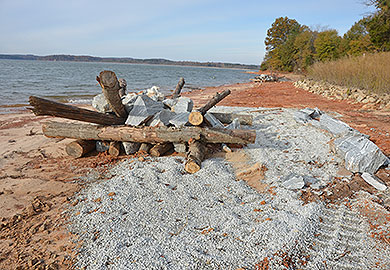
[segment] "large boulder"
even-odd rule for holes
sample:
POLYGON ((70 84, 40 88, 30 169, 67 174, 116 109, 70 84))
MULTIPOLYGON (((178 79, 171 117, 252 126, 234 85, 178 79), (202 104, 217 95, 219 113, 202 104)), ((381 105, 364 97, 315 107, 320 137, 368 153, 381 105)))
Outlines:
POLYGON ((125 123, 127 125, 133 126, 137 126, 142 124, 148 121, 152 117, 163 109, 163 104, 160 102, 155 101, 150 98, 146 95, 139 95, 135 101, 132 108, 129 112, 129 114, 127 119, 125 123))

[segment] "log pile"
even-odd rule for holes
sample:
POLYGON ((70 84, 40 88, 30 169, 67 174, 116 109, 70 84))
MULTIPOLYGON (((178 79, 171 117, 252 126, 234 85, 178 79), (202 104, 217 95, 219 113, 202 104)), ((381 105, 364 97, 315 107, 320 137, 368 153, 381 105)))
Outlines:
POLYGON ((137 94, 133 93, 125 94, 127 84, 124 79, 118 80, 114 72, 110 71, 102 71, 96 78, 102 88, 102 93, 94 98, 92 105, 98 111, 93 111, 59 103, 33 96, 29 98, 32 111, 37 115, 47 115, 80 121, 88 123, 74 122, 70 123, 58 122, 48 122, 43 124, 43 134, 48 137, 63 138, 72 138, 76 140, 66 146, 66 153, 74 158, 79 158, 94 150, 101 151, 106 151, 113 156, 118 156, 124 151, 128 156, 137 152, 144 153, 159 157, 175 151, 186 155, 185 170, 190 173, 194 173, 201 169, 201 164, 207 154, 207 150, 211 144, 219 144, 222 149, 231 149, 225 144, 242 144, 254 143, 256 136, 256 132, 246 129, 239 129, 240 124, 245 125, 252 125, 252 117, 247 114, 217 113, 210 113, 209 110, 224 98, 230 94, 230 90, 218 93, 202 107, 194 108, 193 100, 179 95, 185 83, 184 78, 180 78, 171 98, 166 98, 156 86, 137 94))

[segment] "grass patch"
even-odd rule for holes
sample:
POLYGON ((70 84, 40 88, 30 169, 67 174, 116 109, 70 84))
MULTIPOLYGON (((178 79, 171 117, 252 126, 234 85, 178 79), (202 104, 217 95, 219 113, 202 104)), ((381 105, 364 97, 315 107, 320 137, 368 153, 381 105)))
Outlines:
POLYGON ((308 71, 308 77, 315 80, 325 81, 329 83, 346 87, 363 89, 373 93, 379 94, 390 93, 390 52, 381 52, 383 53, 367 54, 364 56, 343 58, 338 60, 321 63, 319 62, 314 64, 308 71))

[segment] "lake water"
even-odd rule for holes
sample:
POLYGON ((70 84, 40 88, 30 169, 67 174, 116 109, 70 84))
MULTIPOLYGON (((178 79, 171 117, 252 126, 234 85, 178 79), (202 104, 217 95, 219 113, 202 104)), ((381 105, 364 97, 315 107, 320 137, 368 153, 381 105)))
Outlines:
POLYGON ((103 70, 111 70, 115 72, 118 78, 125 78, 128 84, 127 89, 130 92, 134 91, 137 92, 154 86, 158 86, 162 92, 167 93, 174 89, 180 77, 184 77, 186 82, 183 92, 205 87, 242 82, 247 82, 253 75, 247 73, 243 70, 197 67, 175 66, 149 65, 109 63, 75 62, 30 61, 18 60, 0 60, 0 105, 1 111, 11 110, 10 108, 28 104, 28 96, 34 95, 62 102, 75 103, 90 103, 93 96, 101 93, 101 89, 96 81, 96 77, 103 70))

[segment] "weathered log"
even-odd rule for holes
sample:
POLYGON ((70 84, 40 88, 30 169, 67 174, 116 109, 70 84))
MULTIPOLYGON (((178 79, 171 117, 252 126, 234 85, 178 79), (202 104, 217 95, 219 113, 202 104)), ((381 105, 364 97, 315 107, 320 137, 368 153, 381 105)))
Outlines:
POLYGON ((109 114, 105 114, 85 109, 79 108, 75 106, 68 105, 33 96, 29 96, 29 102, 32 107, 31 109, 35 115, 39 116, 44 115, 60 117, 75 120, 93 123, 105 125, 120 125, 125 123, 126 118, 119 118, 114 115, 109 114))
POLYGON ((178 98, 180 95, 182 89, 185 83, 185 81, 183 77, 181 77, 172 96, 173 99, 178 98))
POLYGON ((77 140, 67 144, 65 149, 67 154, 75 158, 79 158, 92 151, 95 149, 96 142, 92 140, 77 140))
POLYGON ((238 119, 241 125, 252 125, 253 123, 253 117, 251 114, 239 113, 234 113, 214 112, 208 112, 211 114, 221 122, 221 123, 226 124, 230 124, 234 119, 238 119))
POLYGON ((243 144, 254 143, 256 138, 256 132, 252 130, 230 130, 213 128, 191 127, 180 128, 166 127, 141 127, 119 126, 102 126, 90 124, 77 123, 46 122, 42 127, 44 135, 48 137, 71 138, 89 140, 125 141, 130 142, 158 143, 171 142, 187 143, 192 137, 196 140, 202 139, 206 143, 226 143, 243 144))
POLYGON ((205 155, 206 149, 205 145, 199 141, 195 140, 189 142, 189 148, 187 156, 187 160, 185 164, 185 169, 187 172, 192 174, 195 173, 201 169, 201 164, 204 159, 205 155))
POLYGON ((149 153, 151 148, 153 147, 153 145, 148 143, 142 143, 140 146, 140 147, 138 151, 141 152, 149 153))
POLYGON ((105 71, 100 72, 99 76, 96 79, 99 83, 101 85, 103 94, 104 94, 105 98, 113 111, 117 116, 122 118, 127 117, 127 114, 124 106, 122 103, 119 93, 120 88, 121 88, 118 80, 114 72, 105 70, 105 71))
POLYGON ((162 144, 157 144, 150 149, 150 153, 152 156, 159 157, 163 155, 169 151, 173 149, 173 147, 172 143, 160 143, 162 144))
POLYGON ((110 144, 108 152, 110 155, 116 157, 120 155, 121 149, 121 142, 116 141, 112 141, 111 143, 110 141, 110 144))
POLYGON ((193 125, 197 126, 203 123, 204 117, 203 117, 206 112, 214 106, 231 93, 232 92, 228 89, 220 93, 216 93, 216 95, 207 102, 204 106, 200 108, 196 111, 191 112, 189 116, 189 122, 193 125))

